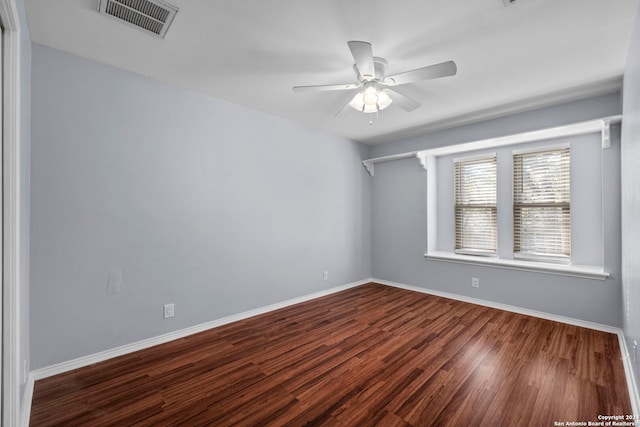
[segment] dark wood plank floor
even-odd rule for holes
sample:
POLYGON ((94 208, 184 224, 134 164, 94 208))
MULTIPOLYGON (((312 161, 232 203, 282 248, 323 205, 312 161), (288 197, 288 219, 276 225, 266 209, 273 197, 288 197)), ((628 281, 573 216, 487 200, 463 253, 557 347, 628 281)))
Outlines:
POLYGON ((376 284, 370 284, 272 312, 43 380, 35 383, 31 425, 144 426, 184 425, 243 426, 266 425, 397 426, 553 426, 555 421, 596 421, 598 415, 632 414, 616 335, 376 284))

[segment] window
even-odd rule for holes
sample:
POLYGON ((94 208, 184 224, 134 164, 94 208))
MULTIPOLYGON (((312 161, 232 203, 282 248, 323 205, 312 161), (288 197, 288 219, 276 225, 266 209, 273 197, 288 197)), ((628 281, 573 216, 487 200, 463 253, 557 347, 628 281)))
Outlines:
POLYGON ((497 250, 497 197, 496 184, 497 180, 496 173, 497 167, 496 156, 467 160, 454 160, 455 170, 454 174, 455 222, 455 253, 481 255, 495 255, 497 250))
POLYGON ((559 149, 524 153, 513 153, 513 181, 514 203, 513 209, 514 223, 514 258, 569 263, 571 252, 570 178, 570 151, 568 147, 559 149))
POLYGON ((603 280, 610 276, 604 268, 615 268, 615 253, 608 250, 618 226, 615 219, 619 217, 617 174, 619 166, 619 152, 614 144, 613 149, 603 148, 602 119, 574 125, 424 150, 415 154, 426 171, 426 259, 431 260, 564 275, 575 277, 603 280), (494 156, 496 167, 496 203, 478 223, 491 225, 474 227, 470 221, 469 206, 477 208, 480 203, 468 203, 463 196, 469 182, 464 176, 473 162, 491 161, 494 156), (490 218, 495 208, 496 220, 490 218), (484 243, 475 245, 473 239, 484 243), (480 237, 483 230, 489 235, 480 237))

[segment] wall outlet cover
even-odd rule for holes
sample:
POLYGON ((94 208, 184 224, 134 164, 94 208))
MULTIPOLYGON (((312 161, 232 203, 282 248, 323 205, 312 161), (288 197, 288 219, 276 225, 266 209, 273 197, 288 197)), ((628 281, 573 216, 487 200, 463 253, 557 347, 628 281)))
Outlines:
POLYGON ((169 303, 171 304, 165 304, 163 308, 163 315, 165 319, 174 317, 175 313, 174 308, 174 303, 169 303))

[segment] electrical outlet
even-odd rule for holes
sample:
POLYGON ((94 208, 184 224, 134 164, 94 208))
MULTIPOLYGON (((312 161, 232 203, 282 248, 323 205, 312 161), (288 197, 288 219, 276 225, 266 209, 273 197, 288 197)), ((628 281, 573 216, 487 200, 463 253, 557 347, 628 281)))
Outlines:
POLYGON ((479 278, 477 278, 473 277, 471 280, 471 286, 474 288, 479 288, 480 284, 479 282, 479 278))
POLYGON ((328 271, 324 271, 323 274, 323 279, 324 281, 328 280, 329 276, 329 272, 328 271))
POLYGON ((174 303, 169 303, 171 304, 165 304, 164 307, 163 313, 165 319, 174 317, 174 303))

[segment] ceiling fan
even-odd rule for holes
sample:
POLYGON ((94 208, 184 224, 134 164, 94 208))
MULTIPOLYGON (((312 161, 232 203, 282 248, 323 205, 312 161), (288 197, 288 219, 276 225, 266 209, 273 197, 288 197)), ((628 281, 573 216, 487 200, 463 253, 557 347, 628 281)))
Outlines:
POLYGON ((335 115, 339 116, 349 106, 364 113, 376 113, 388 107, 393 101, 406 111, 413 111, 421 105, 418 101, 405 94, 399 92, 396 87, 419 81, 456 75, 457 67, 454 61, 449 61, 412 70, 389 76, 385 76, 387 61, 382 58, 374 57, 371 44, 363 41, 349 41, 348 45, 355 62, 354 67, 358 82, 354 83, 324 85, 298 86, 293 87, 293 92, 351 91, 347 101, 344 105, 335 115))

